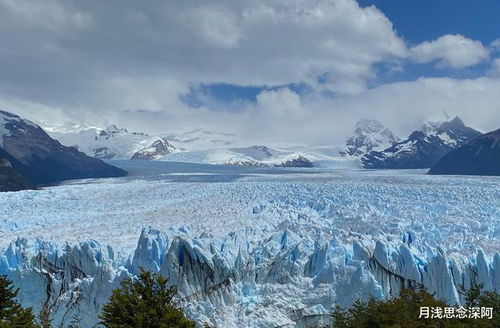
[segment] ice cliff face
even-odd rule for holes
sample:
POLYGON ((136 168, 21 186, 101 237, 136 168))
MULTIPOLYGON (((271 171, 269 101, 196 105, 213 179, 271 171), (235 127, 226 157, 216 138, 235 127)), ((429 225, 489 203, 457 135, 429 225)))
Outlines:
POLYGON ((357 298, 365 299, 371 295, 380 299, 398 295, 402 288, 422 286, 452 304, 460 302, 459 286, 469 287, 473 278, 487 289, 500 291, 500 253, 487 255, 481 250, 469 257, 446 252, 439 247, 422 246, 411 231, 401 235, 398 240, 369 238, 361 235, 352 237, 349 241, 319 233, 315 238, 305 238, 284 225, 282 229, 263 239, 256 239, 251 230, 232 233, 221 239, 195 238, 183 229, 161 232, 150 229, 142 231, 135 251, 129 255, 116 255, 113 249, 91 241, 73 245, 58 246, 38 240, 31 243, 24 239, 14 241, 0 253, 0 274, 7 274, 21 290, 20 301, 38 311, 41 304, 47 303, 54 313, 56 325, 65 327, 74 315, 80 315, 83 327, 90 327, 97 322, 97 315, 113 289, 119 286, 121 280, 137 273, 141 267, 163 274, 179 287, 179 300, 189 315, 200 323, 206 322, 225 327, 267 327, 271 326, 306 327, 314 323, 325 322, 333 304, 349 305, 357 298))

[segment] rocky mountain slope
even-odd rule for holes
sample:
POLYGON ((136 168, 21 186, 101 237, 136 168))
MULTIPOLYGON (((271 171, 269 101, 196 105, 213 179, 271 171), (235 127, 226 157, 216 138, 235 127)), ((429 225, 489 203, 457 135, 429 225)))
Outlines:
POLYGON ((362 119, 357 122, 353 136, 349 137, 346 141, 346 146, 345 150, 341 151, 341 155, 346 156, 361 156, 373 150, 383 150, 399 141, 399 138, 394 135, 390 130, 386 128, 378 121, 370 119, 362 119))
POLYGON ((372 151, 362 157, 361 160, 363 167, 373 169, 407 169, 430 168, 440 159, 452 150, 456 149, 482 134, 480 132, 465 125, 460 118, 456 117, 454 119, 439 124, 435 123, 425 123, 421 129, 413 132, 408 138, 393 145, 382 151, 372 151))
POLYGON ((17 191, 27 189, 34 189, 35 185, 26 179, 14 169, 12 167, 11 163, 7 159, 0 156, 0 192, 9 191, 17 191))
POLYGON ((430 169, 429 174, 442 174, 465 175, 500 175, 500 129, 483 135, 473 140, 459 148, 447 154, 442 158, 430 169))
POLYGON ((12 168, 28 180, 36 184, 49 184, 70 179, 113 177, 124 176, 127 172, 96 159, 88 156, 71 147, 66 147, 50 137, 41 127, 30 121, 8 112, 0 111, 0 120, 1 156, 10 162, 12 168))

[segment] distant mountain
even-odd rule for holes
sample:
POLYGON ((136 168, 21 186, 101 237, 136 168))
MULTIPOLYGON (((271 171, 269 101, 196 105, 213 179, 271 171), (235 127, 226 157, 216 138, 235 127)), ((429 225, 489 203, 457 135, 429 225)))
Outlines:
POLYGON ((180 152, 163 157, 161 160, 169 161, 199 163, 222 165, 247 166, 263 166, 286 167, 310 167, 314 166, 312 161, 302 154, 294 152, 277 150, 264 146, 250 146, 252 147, 229 148, 214 149, 190 151, 180 152))
POLYGON ((361 160, 363 167, 373 169, 406 169, 429 168, 433 166, 438 160, 451 151, 463 145, 481 135, 480 132, 472 128, 465 126, 460 118, 456 117, 450 121, 439 124, 435 123, 425 123, 421 129, 413 132, 408 138, 393 145, 382 151, 372 151, 362 157, 361 160))
POLYGON ((0 157, 0 192, 9 191, 17 191, 27 189, 34 189, 37 187, 33 183, 24 178, 21 174, 14 169, 11 164, 6 158, 0 157))
POLYGON ((80 130, 68 132, 62 132, 54 131, 50 134, 66 146, 73 146, 88 155, 96 158, 105 159, 132 159, 153 160, 176 151, 176 149, 166 138, 158 136, 151 136, 145 133, 137 132, 129 132, 127 129, 119 128, 115 125, 111 125, 103 129, 92 127, 88 127, 80 130))
POLYGON ((465 175, 500 175, 500 129, 483 135, 471 141, 457 149, 452 151, 443 157, 430 169, 429 174, 465 175))
POLYGON ((30 121, 8 112, 0 111, 0 156, 7 160, 13 169, 29 181, 38 184, 49 184, 70 179, 115 177, 127 175, 125 171, 88 156, 71 147, 66 147, 50 137, 42 128, 30 121))
POLYGON ((346 140, 346 146, 345 150, 341 151, 341 155, 346 156, 361 156, 373 150, 383 150, 399 141, 399 138, 394 135, 390 130, 386 128, 378 121, 370 119, 362 119, 357 122, 355 129, 354 135, 346 140))

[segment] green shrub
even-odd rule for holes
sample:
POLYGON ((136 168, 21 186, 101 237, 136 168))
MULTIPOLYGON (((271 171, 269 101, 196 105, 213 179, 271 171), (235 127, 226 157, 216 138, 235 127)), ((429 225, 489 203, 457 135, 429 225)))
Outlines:
POLYGON ((468 290, 463 292, 466 300, 465 308, 476 307, 480 307, 493 308, 493 319, 482 318, 478 319, 469 319, 447 318, 437 319, 420 317, 420 307, 433 308, 441 308, 450 307, 442 301, 435 299, 433 295, 423 289, 413 290, 403 290, 398 298, 380 301, 371 298, 368 302, 355 301, 353 305, 347 309, 343 309, 338 306, 335 307, 332 314, 333 328, 500 328, 500 294, 493 292, 487 292, 481 293, 481 286, 475 284, 468 290))
POLYGON ((176 306, 173 299, 177 292, 176 287, 167 287, 167 279, 159 275, 147 271, 141 270, 137 280, 127 279, 121 283, 121 287, 113 291, 108 303, 104 305, 102 313, 100 316, 100 324, 107 328, 192 328, 195 326, 194 322, 186 318, 181 309, 176 306))
POLYGON ((23 308, 16 300, 19 290, 15 289, 10 285, 13 283, 4 276, 0 276, 0 328, 36 328, 35 319, 31 308, 23 308))

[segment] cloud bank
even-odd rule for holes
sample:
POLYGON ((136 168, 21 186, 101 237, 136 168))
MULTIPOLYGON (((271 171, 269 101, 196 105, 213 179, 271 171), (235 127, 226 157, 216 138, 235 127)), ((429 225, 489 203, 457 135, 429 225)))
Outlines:
POLYGON ((460 114, 481 129, 495 128, 500 122, 490 114, 499 108, 497 62, 493 61, 488 77, 467 80, 425 79, 374 86, 381 65, 387 69, 404 69, 405 63, 434 63, 441 68, 463 69, 488 61, 497 46, 494 41, 488 48, 480 42, 461 35, 447 35, 411 47, 396 31, 391 21, 375 6, 361 8, 355 0, 266 0, 148 1, 116 0, 104 1, 48 0, 43 3, 33 0, 0 0, 0 34, 2 41, 0 52, 0 107, 27 116, 45 125, 78 122, 99 125, 116 123, 133 129, 167 133, 198 127, 243 133, 249 140, 328 143, 347 131, 359 117, 376 117, 396 127, 414 125, 437 113, 460 114), (190 107, 181 97, 197 86, 214 83, 263 88, 254 101, 242 99, 227 110, 216 110, 202 105, 197 108, 190 107), (291 84, 306 84, 311 91, 303 94, 292 90, 291 84))

